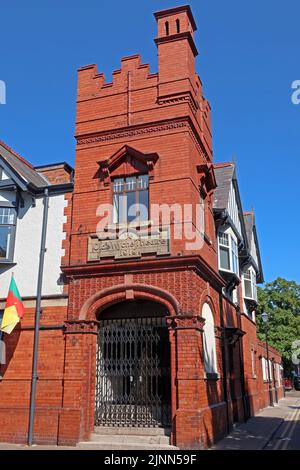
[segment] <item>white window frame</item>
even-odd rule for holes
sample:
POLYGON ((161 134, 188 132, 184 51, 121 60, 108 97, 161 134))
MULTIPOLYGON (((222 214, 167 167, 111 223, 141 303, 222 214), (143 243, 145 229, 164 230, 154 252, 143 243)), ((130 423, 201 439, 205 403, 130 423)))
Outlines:
MULTIPOLYGON (((269 381, 273 381, 273 366, 272 361, 273 360, 269 359, 269 366, 268 373, 270 370, 270 374, 269 381)), ((269 374, 268 375, 269 377, 269 374)))
POLYGON ((203 331, 203 337, 204 369, 206 374, 218 374, 217 361, 216 341, 215 334, 215 329, 213 313, 209 304, 205 303, 202 308, 202 316, 205 320, 203 331))
POLYGON ((253 348, 252 350, 251 348, 251 358, 252 374, 253 378, 256 378, 256 353, 253 348))
POLYGON ((149 220, 149 213, 150 209, 149 198, 149 174, 140 174, 138 175, 119 177, 115 178, 112 182, 113 206, 113 224, 119 224, 117 225, 128 224, 135 222, 143 222, 149 220), (139 197, 141 192, 147 192, 147 207, 146 206, 140 206, 139 197), (130 194, 134 196, 134 203, 128 208, 128 199, 130 194), (139 212, 139 215, 129 215, 130 211, 132 213, 139 212), (147 209, 147 213, 143 210, 147 209), (134 220, 129 220, 130 217, 134 220))
POLYGON ((218 236, 218 260, 219 270, 236 274, 239 278, 239 267, 238 246, 238 242, 229 231, 219 231, 218 236), (227 269, 221 266, 220 248, 228 251, 229 255, 229 259, 230 269, 227 269), (228 244, 223 243, 222 240, 224 234, 228 241, 228 244), (236 269, 233 268, 236 266, 236 269))
POLYGON ((8 227, 8 235, 7 250, 6 257, 0 257, 0 262, 12 262, 14 253, 15 236, 16 224, 16 219, 17 213, 15 208, 13 207, 1 205, 0 202, 0 227, 8 227))
POLYGON ((251 267, 249 267, 243 274, 243 286, 244 298, 246 299, 253 300, 257 301, 257 292, 256 279, 256 275, 255 270, 251 267), (251 295, 250 297, 246 295, 246 283, 250 283, 250 287, 251 295))
POLYGON ((282 380, 283 368, 281 364, 278 364, 278 378, 279 376, 278 385, 281 386, 282 384, 282 380))
POLYGON ((263 380, 264 382, 267 381, 266 363, 266 361, 265 357, 262 357, 262 368, 263 380))

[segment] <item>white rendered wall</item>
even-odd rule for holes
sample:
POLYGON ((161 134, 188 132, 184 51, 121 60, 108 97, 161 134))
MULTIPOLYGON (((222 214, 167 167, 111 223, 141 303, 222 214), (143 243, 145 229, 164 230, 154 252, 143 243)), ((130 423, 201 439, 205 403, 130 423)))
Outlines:
POLYGON ((251 251, 251 256, 252 256, 257 266, 258 266, 258 259, 256 246, 255 241, 254 234, 252 234, 251 244, 251 248, 250 253, 251 251))
MULTIPOLYGON (((36 206, 32 208, 32 198, 23 194, 25 203, 25 207, 19 209, 16 231, 14 258, 13 260, 16 265, 11 267, 0 264, 0 299, 6 298, 11 277, 11 273, 13 272, 21 297, 36 296, 40 247, 43 213, 43 198, 36 199, 36 206)), ((49 197, 49 207, 47 232, 45 260, 42 295, 57 295, 63 293, 63 286, 60 280, 60 272, 61 259, 64 254, 62 247, 62 242, 65 237, 63 230, 63 224, 65 223, 64 208, 67 203, 63 195, 49 197)))
POLYGON ((237 201, 236 192, 233 184, 231 182, 229 197, 227 210, 240 236, 242 236, 241 225, 239 217, 239 207, 237 203, 237 201))
MULTIPOLYGON (((9 178, 3 170, 2 171, 2 180, 9 179, 9 178)), ((1 171, 1 166, 0 169, 1 171)))

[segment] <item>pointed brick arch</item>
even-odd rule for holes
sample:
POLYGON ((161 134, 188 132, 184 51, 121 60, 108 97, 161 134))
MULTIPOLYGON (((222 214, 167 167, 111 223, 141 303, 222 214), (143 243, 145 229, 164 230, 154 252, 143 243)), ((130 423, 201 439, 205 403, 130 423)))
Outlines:
POLYGON ((175 297, 166 290, 156 287, 143 284, 120 284, 102 290, 93 295, 85 302, 80 311, 79 316, 79 320, 94 320, 105 309, 111 305, 126 300, 144 299, 163 304, 168 309, 170 316, 178 315, 180 311, 179 303, 175 297))

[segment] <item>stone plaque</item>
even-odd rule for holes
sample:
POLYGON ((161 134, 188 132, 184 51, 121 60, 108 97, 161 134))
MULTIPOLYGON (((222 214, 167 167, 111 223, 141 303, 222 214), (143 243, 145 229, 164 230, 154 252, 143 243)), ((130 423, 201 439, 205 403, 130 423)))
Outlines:
POLYGON ((153 254, 162 255, 169 254, 169 237, 167 231, 160 231, 157 235, 139 236, 135 238, 104 239, 99 239, 96 234, 89 237, 88 246, 88 261, 93 261, 108 257, 116 259, 136 258, 140 257, 144 254, 153 254))

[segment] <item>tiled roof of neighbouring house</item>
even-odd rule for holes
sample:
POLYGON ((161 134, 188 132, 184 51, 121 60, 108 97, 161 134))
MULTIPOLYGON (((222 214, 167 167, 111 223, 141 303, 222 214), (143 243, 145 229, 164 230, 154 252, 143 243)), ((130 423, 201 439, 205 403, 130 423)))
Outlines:
POLYGON ((49 185, 48 181, 35 170, 31 164, 22 157, 15 152, 3 142, 0 140, 0 155, 6 162, 21 178, 25 180, 25 182, 30 184, 37 188, 42 188, 49 185))
POLYGON ((214 170, 216 179, 217 187, 214 194, 214 209, 226 209, 228 206, 228 202, 230 191, 231 184, 235 169, 235 165, 232 163, 221 163, 217 164, 214 164, 214 170))

